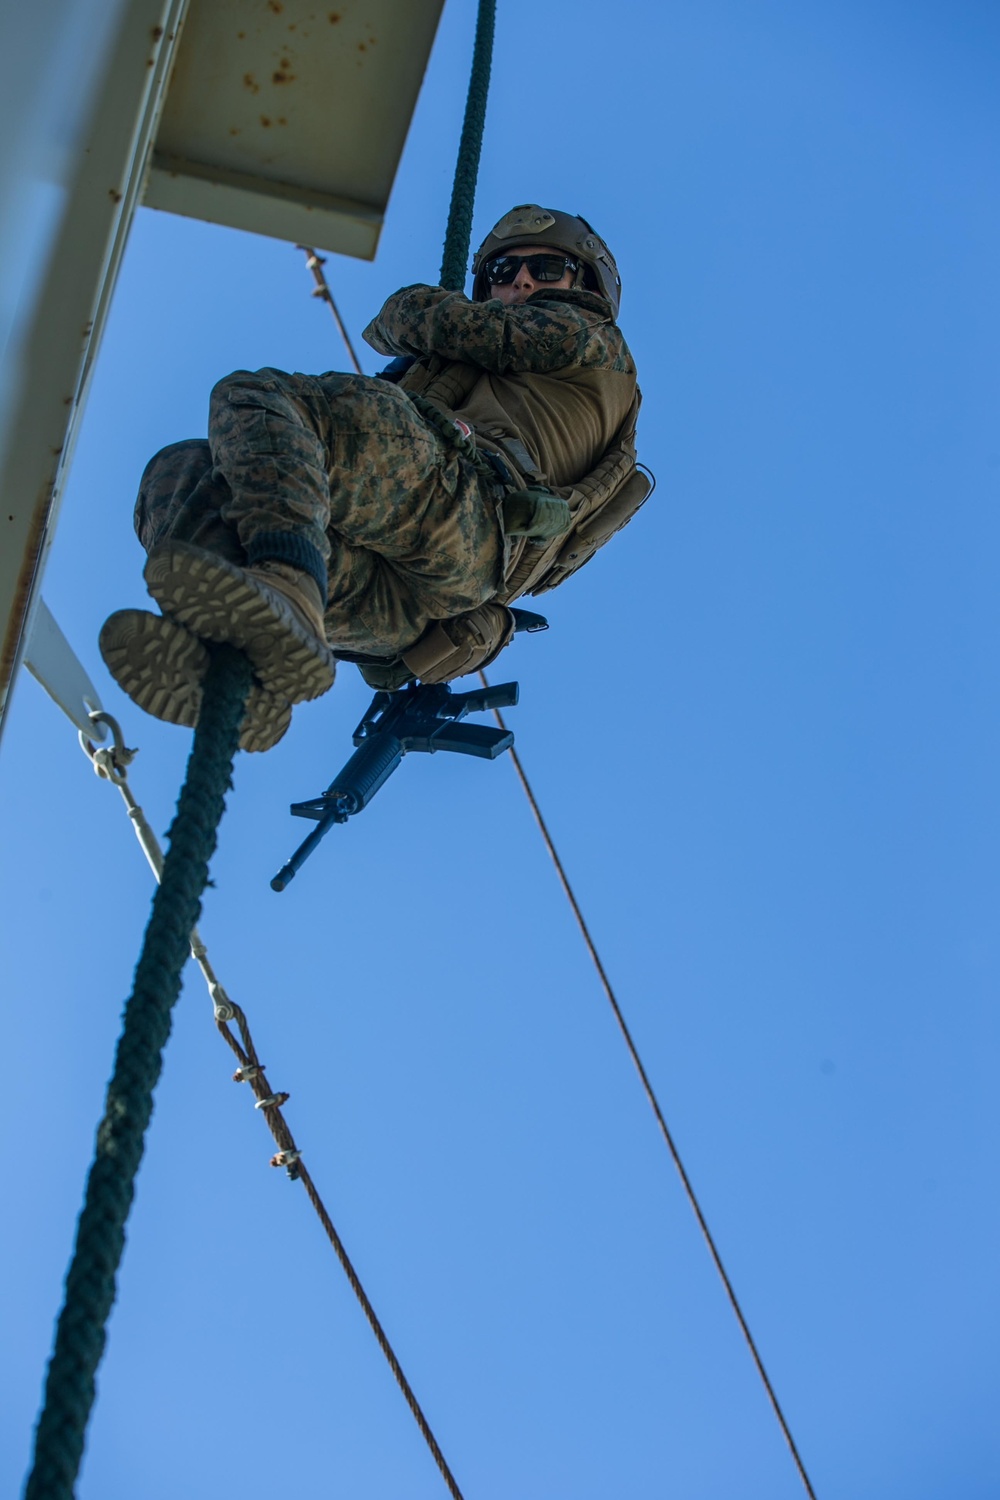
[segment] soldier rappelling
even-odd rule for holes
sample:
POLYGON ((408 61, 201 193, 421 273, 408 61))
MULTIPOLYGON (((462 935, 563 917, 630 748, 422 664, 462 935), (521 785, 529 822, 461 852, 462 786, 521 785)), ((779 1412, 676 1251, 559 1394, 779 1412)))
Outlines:
POLYGON ((269 368, 227 376, 211 392, 208 439, 175 443, 154 456, 142 477, 134 524, 148 555, 144 580, 162 615, 131 608, 111 614, 99 635, 102 655, 116 681, 137 704, 161 719, 189 726, 197 723, 211 642, 229 642, 247 653, 256 675, 240 737, 243 749, 267 750, 286 732, 293 704, 321 696, 333 684, 336 659, 356 661, 369 684, 391 690, 410 682, 441 683, 485 665, 511 640, 513 600, 554 587, 591 557, 645 500, 650 484, 636 467, 634 440, 639 401, 634 362, 616 322, 621 286, 612 252, 582 218, 526 204, 513 209, 492 229, 473 259, 473 298, 435 286, 413 285, 393 294, 363 334, 368 344, 394 361, 378 378, 331 372, 312 377, 269 368))

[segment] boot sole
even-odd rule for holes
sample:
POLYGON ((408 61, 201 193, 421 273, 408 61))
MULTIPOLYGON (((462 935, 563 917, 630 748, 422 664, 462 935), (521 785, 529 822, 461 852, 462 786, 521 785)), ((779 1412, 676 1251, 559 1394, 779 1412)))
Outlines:
MULTIPOLYGON (((179 623, 141 610, 125 609, 111 615, 100 630, 99 643, 102 656, 115 681, 140 708, 161 720, 194 729, 201 710, 204 680, 210 662, 209 651, 199 639, 179 623)), ((252 685, 240 734, 240 748, 254 753, 268 750, 282 738, 291 723, 291 705, 256 683, 252 685)))
POLYGON ((335 666, 331 651, 302 624, 279 592, 257 582, 243 568, 183 542, 167 542, 151 551, 144 574, 148 590, 165 614, 182 623, 198 637, 218 642, 227 641, 246 652, 263 687, 292 703, 319 697, 333 685, 335 666))

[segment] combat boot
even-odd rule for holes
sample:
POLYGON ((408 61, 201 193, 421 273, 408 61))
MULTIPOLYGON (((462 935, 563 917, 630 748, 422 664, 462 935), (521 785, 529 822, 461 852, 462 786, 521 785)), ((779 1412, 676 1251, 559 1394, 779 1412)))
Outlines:
POLYGON ((164 612, 202 639, 233 644, 246 653, 262 686, 291 703, 319 697, 333 685, 336 665, 325 635, 322 597, 313 577, 285 563, 268 561, 245 568, 187 542, 165 541, 151 550, 144 573, 148 590, 164 612))
MULTIPOLYGON (((114 680, 141 709, 162 720, 191 728, 197 724, 202 702, 204 680, 210 663, 209 650, 201 640, 178 622, 140 609, 123 609, 111 615, 100 630, 99 643, 101 654, 114 680)), ((266 751, 279 741, 288 729, 291 718, 291 703, 253 681, 240 734, 240 748, 249 751, 266 751)))

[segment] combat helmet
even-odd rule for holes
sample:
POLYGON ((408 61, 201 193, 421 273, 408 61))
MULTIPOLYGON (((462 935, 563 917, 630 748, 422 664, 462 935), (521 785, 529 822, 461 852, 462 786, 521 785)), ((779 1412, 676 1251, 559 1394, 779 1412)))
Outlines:
POLYGON ((583 283, 598 291, 610 302, 616 318, 620 303, 621 283, 614 257, 608 247, 583 218, 532 204, 516 206, 499 221, 486 237, 473 259, 473 300, 484 301, 490 297, 484 268, 487 261, 511 248, 536 242, 579 258, 584 269, 583 283))

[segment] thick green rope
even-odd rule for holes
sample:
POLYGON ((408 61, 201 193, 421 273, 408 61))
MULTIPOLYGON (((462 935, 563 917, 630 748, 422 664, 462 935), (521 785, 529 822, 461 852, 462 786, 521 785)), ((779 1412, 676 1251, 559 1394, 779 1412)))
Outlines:
MULTIPOLYGON (((205 686, 203 706, 153 907, 124 1020, 69 1270, 36 1436, 34 1461, 23 1500, 71 1500, 95 1392, 96 1373, 106 1343, 106 1325, 115 1299, 117 1270, 123 1253, 127 1220, 175 1004, 216 841, 252 675, 246 658, 229 646, 217 647, 205 686)), ((479 0, 472 68, 444 245, 440 284, 450 290, 464 289, 489 84, 495 21, 495 0, 479 0)))
POLYGON ((25 1500, 70 1500, 82 1457, 86 1428, 95 1395, 95 1376, 106 1342, 106 1324, 116 1295, 116 1274, 124 1250, 125 1230, 165 1047, 189 949, 190 932, 196 924, 232 769, 252 673, 245 657, 231 646, 216 647, 205 685, 203 707, 169 839, 169 845, 129 998, 91 1168, 46 1383, 45 1401, 36 1432, 34 1465, 26 1485, 25 1500))
POLYGON ((495 22, 496 0, 479 0, 471 73, 445 238, 440 279, 440 286, 452 291, 464 290, 469 252, 476 187, 481 151, 490 78, 495 22))

